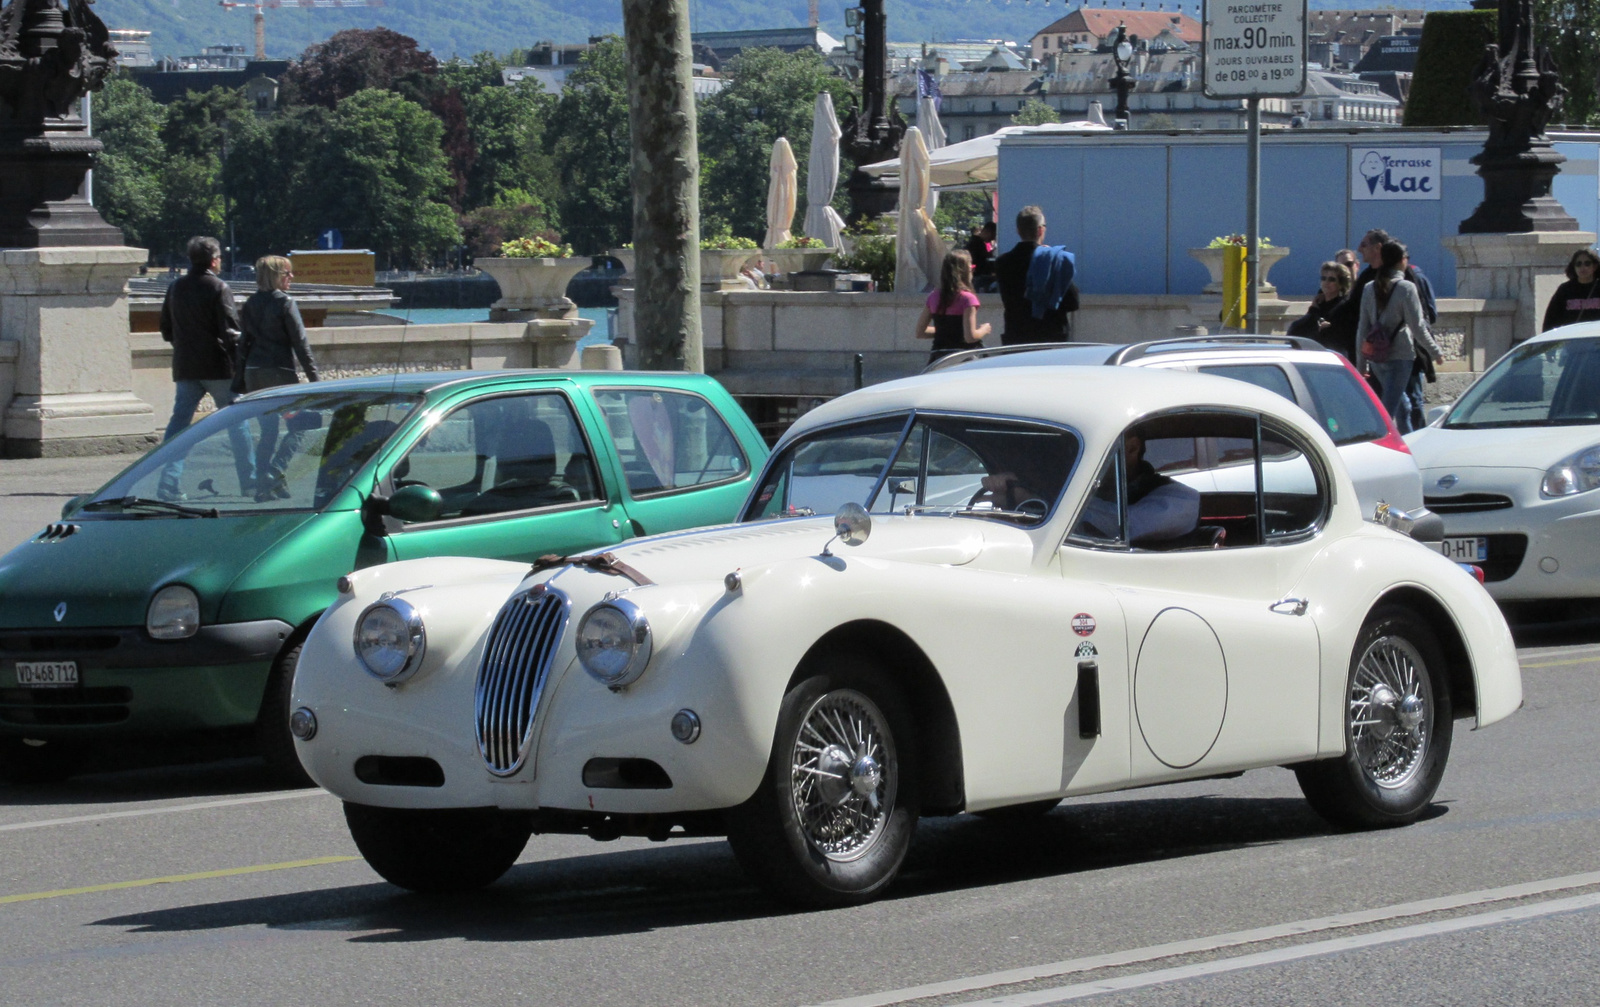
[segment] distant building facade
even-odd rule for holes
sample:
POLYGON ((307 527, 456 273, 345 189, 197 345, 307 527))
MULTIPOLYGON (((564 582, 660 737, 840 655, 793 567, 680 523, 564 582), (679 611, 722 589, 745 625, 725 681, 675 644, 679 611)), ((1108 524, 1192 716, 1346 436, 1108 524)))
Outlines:
POLYGON ((125 73, 133 80, 149 89, 157 102, 167 104, 183 96, 190 91, 203 92, 215 87, 235 89, 248 87, 252 102, 259 107, 264 95, 270 94, 270 104, 276 105, 276 83, 291 65, 288 60, 255 60, 249 57, 243 45, 220 44, 205 47, 199 55, 174 58, 166 57, 144 66, 126 66, 125 73), (266 77, 271 86, 259 82, 266 77))
POLYGON ((697 50, 703 45, 720 61, 728 60, 746 49, 763 48, 775 48, 788 53, 811 50, 825 55, 842 48, 843 42, 814 26, 793 28, 741 31, 713 32, 692 32, 691 41, 697 50))
MULTIPOLYGON (((1426 11, 1422 9, 1376 9, 1372 10, 1312 10, 1308 12, 1307 31, 1307 49, 1308 59, 1330 69, 1349 69, 1355 67, 1369 51, 1384 38, 1403 35, 1420 36, 1426 11)), ((1395 69, 1411 70, 1409 66, 1395 69)))
POLYGON ((1189 46, 1198 47, 1202 39, 1202 27, 1198 21, 1179 10, 1138 10, 1080 7, 1034 34, 1031 45, 1031 57, 1042 63, 1048 56, 1075 50, 1091 50, 1101 47, 1116 31, 1119 25, 1126 25, 1127 33, 1143 39, 1152 39, 1164 32, 1176 37, 1189 46))
POLYGON ((148 30, 126 29, 109 29, 108 33, 112 44, 118 51, 117 64, 126 67, 144 67, 153 66, 155 62, 149 38, 152 33, 148 30))

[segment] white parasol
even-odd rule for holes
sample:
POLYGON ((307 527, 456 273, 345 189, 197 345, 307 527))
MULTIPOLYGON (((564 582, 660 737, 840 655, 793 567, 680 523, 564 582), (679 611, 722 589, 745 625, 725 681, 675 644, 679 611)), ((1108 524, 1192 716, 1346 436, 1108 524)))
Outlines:
MULTIPOLYGON (((941 124, 936 100, 930 96, 924 96, 919 99, 916 116, 916 126, 922 135, 931 159, 938 150, 946 146, 947 134, 941 124)), ((938 195, 936 191, 930 193, 926 209, 931 218, 938 206, 938 195)))
POLYGON ((822 91, 816 97, 811 146, 808 160, 807 207, 804 223, 804 233, 830 248, 840 248, 844 221, 831 205, 839 176, 839 157, 842 132, 836 117, 830 92, 822 91))
POLYGON ((772 149, 767 207, 767 228, 763 247, 771 249, 792 238, 791 228, 796 208, 798 165, 788 140, 780 136, 775 142, 772 149))
POLYGON ((914 126, 906 131, 901 147, 901 188, 897 232, 896 292, 922 292, 930 289, 937 281, 945 250, 927 209, 931 189, 929 179, 929 155, 920 131, 914 126))

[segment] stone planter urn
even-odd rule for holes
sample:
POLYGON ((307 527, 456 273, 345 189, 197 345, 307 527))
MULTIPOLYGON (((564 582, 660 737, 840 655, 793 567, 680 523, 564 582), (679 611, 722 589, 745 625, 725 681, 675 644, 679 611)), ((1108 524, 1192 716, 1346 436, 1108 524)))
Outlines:
POLYGON ((578 273, 590 267, 592 260, 587 256, 564 258, 483 258, 476 260, 476 266, 494 278, 500 287, 501 298, 491 306, 491 321, 503 321, 538 317, 551 318, 566 318, 576 316, 576 305, 565 296, 566 287, 578 273))
MULTIPOLYGON (((1189 255, 1207 267, 1211 280, 1203 289, 1203 294, 1220 295, 1222 290, 1224 248, 1218 247, 1188 248, 1189 255)), ((1277 298, 1276 286, 1266 281, 1274 264, 1290 254, 1291 249, 1287 247, 1263 246, 1259 250, 1261 276, 1258 285, 1258 298, 1277 298)))
POLYGON ((772 265, 777 273, 807 272, 821 269, 841 250, 834 248, 816 248, 814 249, 766 249, 761 251, 760 256, 763 263, 772 265))
POLYGON ((752 259, 760 255, 760 249, 701 249, 700 254, 701 282, 703 287, 715 289, 736 288, 744 285, 740 278, 740 270, 752 259))

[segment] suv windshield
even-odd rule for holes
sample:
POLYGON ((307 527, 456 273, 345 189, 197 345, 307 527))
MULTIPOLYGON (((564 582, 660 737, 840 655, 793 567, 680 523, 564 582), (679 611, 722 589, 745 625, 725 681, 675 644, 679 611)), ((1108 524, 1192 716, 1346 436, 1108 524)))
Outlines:
POLYGON ((790 516, 832 515, 846 502, 860 503, 873 513, 962 513, 996 517, 1032 526, 1045 520, 1055 505, 1079 454, 1079 440, 1068 430, 1040 425, 975 417, 919 415, 913 419, 901 416, 819 431, 788 446, 770 466, 743 519, 747 521, 790 516))
POLYGON ((279 509, 314 509, 323 507, 375 453, 421 399, 412 394, 310 391, 297 395, 277 395, 239 402, 209 416, 159 447, 95 495, 84 509, 106 513, 129 511, 175 516, 185 511, 257 512, 279 509), (161 506, 176 503, 184 509, 161 506))
POLYGON ((1571 339, 1525 344, 1508 354, 1465 394, 1443 426, 1454 429, 1580 425, 1600 422, 1600 339, 1571 339))

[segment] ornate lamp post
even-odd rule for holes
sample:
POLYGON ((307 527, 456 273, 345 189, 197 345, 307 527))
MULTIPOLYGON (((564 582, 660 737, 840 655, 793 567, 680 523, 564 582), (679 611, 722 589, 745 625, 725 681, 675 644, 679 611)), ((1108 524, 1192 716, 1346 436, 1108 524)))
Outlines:
POLYGON ((84 196, 83 181, 102 145, 90 136, 78 112, 78 99, 101 86, 117 54, 102 23, 90 9, 90 0, 14 0, 0 12, 0 247, 119 246, 124 243, 120 230, 107 224, 84 196))
POLYGON ((1499 0, 1498 44, 1488 46, 1468 88, 1474 105, 1488 117, 1489 133, 1482 152, 1472 159, 1485 183, 1485 198, 1471 217, 1459 224, 1460 233, 1504 233, 1577 230, 1578 224, 1551 195, 1553 178, 1566 158, 1555 150, 1545 135, 1546 124, 1561 111, 1566 93, 1547 47, 1535 44, 1532 0, 1499 0))
MULTIPOLYGON (((884 0, 862 0, 856 19, 861 26, 862 99, 859 107, 850 114, 842 125, 843 146, 856 165, 869 164, 897 157, 905 124, 887 96, 887 19, 884 0)), ((863 173, 857 167, 846 184, 851 200, 850 221, 894 211, 899 191, 863 173)))
POLYGON ((1127 36, 1125 23, 1118 25, 1112 52, 1116 70, 1111 82, 1117 94, 1117 102, 1114 114, 1114 128, 1118 130, 1128 130, 1130 112, 1128 102, 1128 96, 1132 86, 1132 80, 1128 72, 1133 52, 1133 47, 1127 36))

